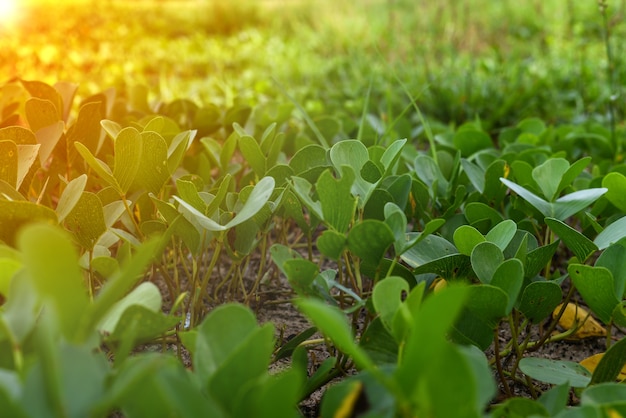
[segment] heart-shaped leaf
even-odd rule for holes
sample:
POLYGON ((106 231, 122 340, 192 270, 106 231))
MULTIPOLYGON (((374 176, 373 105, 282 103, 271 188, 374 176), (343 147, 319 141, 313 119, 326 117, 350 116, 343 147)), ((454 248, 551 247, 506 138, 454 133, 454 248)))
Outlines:
POLYGON ((519 310, 533 323, 538 323, 550 315, 562 299, 562 291, 558 284, 550 281, 537 281, 529 284, 523 291, 519 306, 519 310))
POLYGON ((99 198, 95 194, 88 192, 83 192, 75 205, 65 219, 65 224, 68 230, 73 233, 80 245, 87 250, 91 251, 100 237, 107 229, 105 224, 102 204, 99 198))
POLYGON ((559 191, 559 185, 563 176, 570 166, 569 162, 562 158, 550 158, 540 165, 534 168, 532 172, 532 176, 541 189, 545 198, 550 202, 554 201, 559 191))
POLYGON ((136 129, 132 127, 123 128, 119 133, 115 140, 115 149, 113 174, 119 185, 121 191, 124 195, 135 180, 138 171, 141 164, 143 149, 143 143, 141 133, 136 129))
POLYGON ((477 276, 483 283, 488 284, 490 283, 496 270, 504 260, 504 256, 501 249, 496 245, 490 242, 483 242, 477 245, 476 245, 471 254, 471 259, 472 267, 477 276))
MULTIPOLYGON (((392 321, 396 313, 402 304, 403 295, 409 293, 409 284, 401 277, 392 276, 380 281, 374 288, 372 299, 374 306, 379 315, 381 320, 385 327, 389 332, 393 332, 393 325, 392 321)), ((402 336, 394 335, 397 338, 402 336)))
POLYGON ((473 250, 476 246, 482 242, 486 241, 485 237, 475 228, 471 226, 467 225, 463 225, 456 229, 453 235, 454 244, 461 254, 464 254, 470 256, 473 250))
POLYGON ((387 224, 381 221, 375 220, 366 220, 355 225, 350 231, 347 238, 348 249, 361 258, 364 263, 378 265, 389 247, 394 241, 394 237, 393 233, 387 224))
POLYGON ((610 322, 613 311, 621 299, 621 295, 617 296, 615 293, 615 284, 611 272, 607 269, 603 267, 595 267, 579 264, 573 264, 568 267, 568 271, 574 284, 584 300, 596 315, 606 324, 610 322))
POLYGON ((337 261, 341 256, 346 246, 346 242, 347 240, 346 235, 333 230, 325 230, 319 237, 316 242, 317 246, 321 253, 333 260, 337 261))
POLYGON ((505 250, 515 235, 517 231, 517 226, 515 222, 511 220, 506 220, 499 223, 490 230, 485 237, 487 241, 494 243, 497 246, 503 251, 505 250))
POLYGON ((338 179, 333 178, 330 170, 324 171, 320 176, 316 184, 316 188, 321 206, 323 216, 322 219, 339 232, 345 233, 354 216, 357 202, 351 191, 355 179, 354 172, 348 167, 344 168, 342 177, 338 179))
POLYGON ((508 302, 505 313, 506 315, 510 314, 517 301, 519 295, 523 284, 524 274, 523 266, 521 261, 517 259, 508 259, 500 264, 494 273, 491 282, 492 285, 501 289, 508 295, 508 302))
POLYGON ((462 129, 464 130, 459 130, 454 134, 453 141, 455 148, 461 151, 462 156, 467 157, 479 151, 494 146, 488 134, 482 131, 470 129, 462 129))

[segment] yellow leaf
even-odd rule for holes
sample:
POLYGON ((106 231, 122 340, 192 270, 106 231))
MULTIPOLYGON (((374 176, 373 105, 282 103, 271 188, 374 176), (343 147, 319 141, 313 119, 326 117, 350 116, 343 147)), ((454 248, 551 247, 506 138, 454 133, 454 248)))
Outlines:
POLYGON ((361 393, 363 389, 362 383, 358 381, 351 385, 350 391, 345 397, 341 403, 341 406, 335 411, 334 418, 347 418, 353 416, 354 412, 354 408, 361 393))
MULTIPOLYGON (((597 366, 605 353, 598 353, 582 360, 580 364, 592 373, 594 372, 597 366)), ((626 379, 626 365, 621 370, 618 376, 618 380, 622 380, 626 379)))
MULTIPOLYGON (((573 303, 568 303, 562 316, 559 321, 559 325, 563 328, 567 330, 577 327, 577 331, 568 338, 572 339, 582 339, 590 337, 601 337, 607 335, 607 331, 591 316, 587 310, 573 303)), ((553 312, 553 318, 557 317, 562 305, 558 305, 553 312)))
POLYGON ((435 293, 436 293, 447 287, 447 281, 441 277, 437 277, 433 282, 430 287, 433 291, 435 293))

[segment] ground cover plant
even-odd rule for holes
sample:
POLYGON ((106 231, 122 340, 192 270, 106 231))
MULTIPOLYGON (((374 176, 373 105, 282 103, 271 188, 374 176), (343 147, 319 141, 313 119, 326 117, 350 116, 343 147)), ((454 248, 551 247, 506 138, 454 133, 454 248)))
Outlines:
POLYGON ((329 7, 304 1, 279 4, 268 2, 86 2, 71 2, 57 7, 35 2, 22 10, 22 17, 2 27, 7 78, 0 91, 0 403, 3 415, 19 417, 95 416, 332 417, 623 416, 626 412, 626 338, 626 200, 621 52, 623 2, 481 2, 481 13, 456 1, 424 6, 417 14, 411 1, 372 1, 329 7), (305 325, 294 327, 271 316, 270 311, 303 318, 305 325), (581 349, 592 340, 592 352, 581 349))

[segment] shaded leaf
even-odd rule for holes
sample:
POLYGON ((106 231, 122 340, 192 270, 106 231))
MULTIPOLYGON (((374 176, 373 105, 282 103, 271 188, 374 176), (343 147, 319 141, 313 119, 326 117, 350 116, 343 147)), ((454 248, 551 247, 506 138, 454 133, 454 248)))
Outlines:
POLYGON ((571 279, 584 300, 594 313, 607 325, 611 320, 612 313, 616 306, 621 301, 621 294, 619 298, 615 295, 615 288, 613 278, 609 270, 602 267, 595 267, 579 264, 571 264, 568 269, 571 279))
POLYGON ((549 359, 545 358, 526 357, 520 360, 519 366, 521 371, 530 377, 545 383, 560 385, 561 384, 568 384, 573 387, 586 387, 591 381, 591 374, 586 368, 575 362, 549 359))
POLYGON ((583 262, 594 252, 599 248, 590 240, 582 234, 558 219, 552 218, 545 218, 546 224, 552 229, 574 254, 579 261, 583 262))
POLYGON ((562 291, 557 283, 546 281, 531 282, 523 291, 520 302, 519 309, 531 322, 538 323, 547 317, 561 301, 562 297, 562 291))

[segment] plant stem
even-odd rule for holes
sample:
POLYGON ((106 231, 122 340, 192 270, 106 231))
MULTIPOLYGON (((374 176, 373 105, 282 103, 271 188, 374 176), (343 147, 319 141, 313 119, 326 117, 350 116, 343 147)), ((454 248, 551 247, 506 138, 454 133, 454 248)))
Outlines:
POLYGON ((203 296, 206 292, 209 280, 216 265, 219 259, 223 245, 224 239, 224 232, 220 232, 220 233, 216 241, 216 245, 209 265, 206 270, 202 281, 199 290, 198 299, 194 301, 193 312, 192 318, 200 320, 199 315, 201 310, 198 304, 202 304, 203 296))
POLYGON ((555 330, 558 323, 560 319, 565 311, 567 304, 570 301, 575 289, 574 285, 572 283, 568 292, 556 317, 554 317, 547 330, 545 330, 543 335, 540 340, 533 344, 529 344, 528 349, 530 351, 535 351, 543 345, 550 339, 550 341, 555 341, 550 338, 550 334, 555 330))
POLYGON ((500 380, 504 388, 507 397, 513 397, 510 387, 506 378, 505 377, 503 369, 500 355, 499 340, 499 335, 498 333, 499 329, 499 325, 494 332, 494 345, 495 363, 497 372, 500 380))

